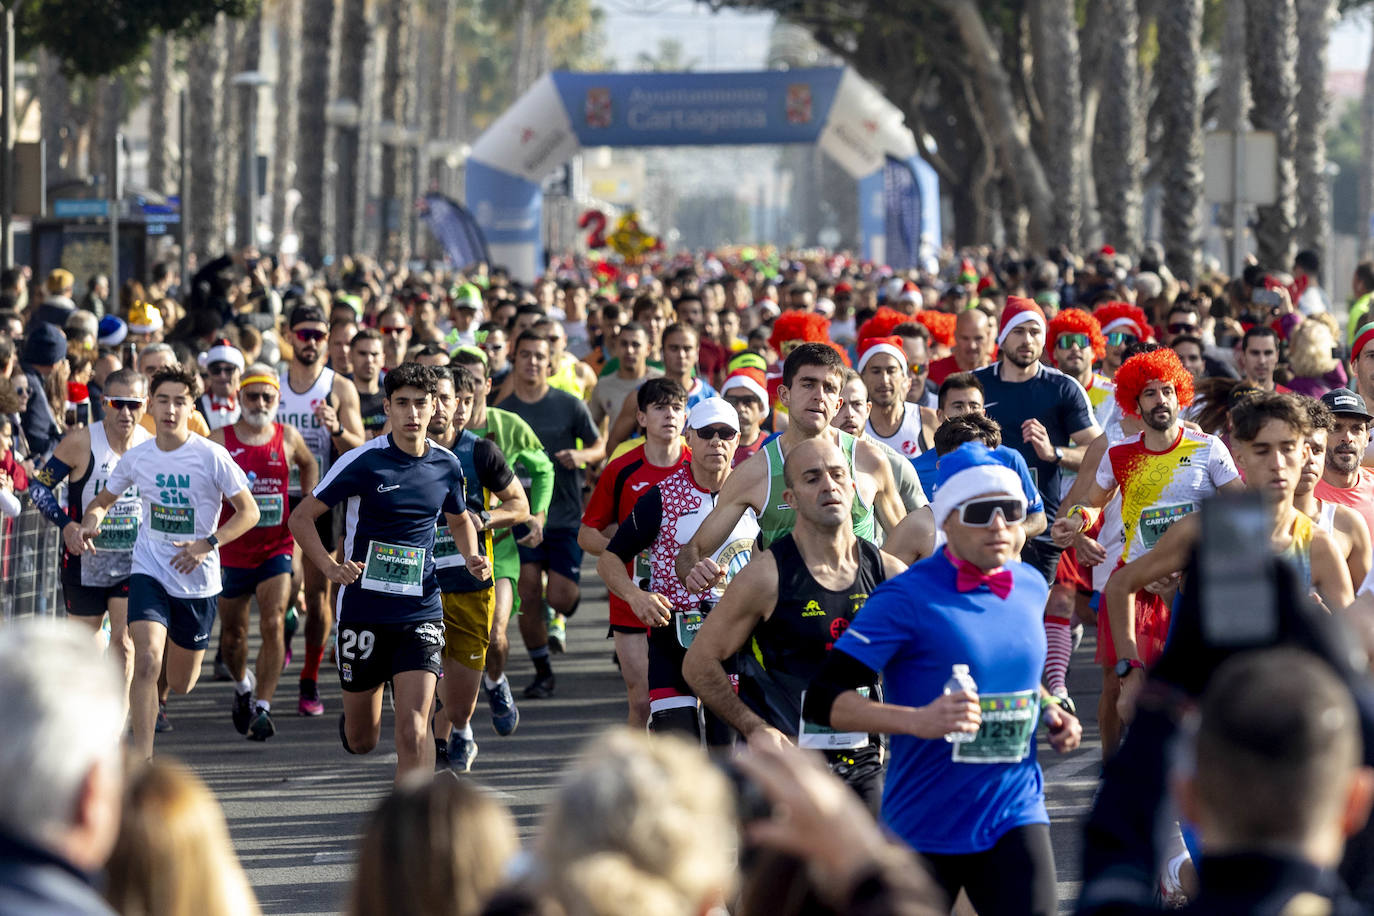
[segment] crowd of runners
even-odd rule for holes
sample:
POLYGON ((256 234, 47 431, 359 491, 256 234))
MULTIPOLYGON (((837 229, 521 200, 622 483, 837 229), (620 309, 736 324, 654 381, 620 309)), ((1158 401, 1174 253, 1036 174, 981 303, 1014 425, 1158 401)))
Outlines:
MULTIPOLYGON (((494 271, 409 271, 357 259, 320 275, 244 250, 182 280, 163 267, 99 315, 74 305, 72 274, 0 273, 0 509, 13 516, 25 498, 62 533, 65 613, 103 638, 125 679, 133 753, 148 759, 206 662, 233 687, 223 727, 262 743, 299 716, 337 715, 341 746, 362 755, 379 745, 384 694, 394 703, 397 777, 437 768, 481 774, 477 733, 513 734, 532 704, 558 695, 557 665, 591 565, 609 591, 608 649, 624 683, 628 727, 682 737, 715 753, 810 748, 924 864, 934 887, 985 914, 1055 912, 1058 893, 1036 734, 1061 754, 1079 746, 1082 716, 1098 725, 1104 759, 1117 752, 1189 583, 1182 576, 1202 535, 1198 510, 1214 494, 1253 491, 1263 499, 1270 554, 1291 559, 1302 590, 1339 615, 1371 589, 1374 326, 1358 322, 1374 292, 1374 263, 1356 270, 1349 326, 1338 323, 1312 255, 1189 286, 1174 279, 1153 249, 1133 259, 1106 248, 1083 257, 971 250, 903 272, 826 253, 721 252, 623 269, 614 285, 571 257, 528 284, 494 271), (1085 632, 1094 633, 1103 691, 1096 710, 1079 708, 1066 686, 1069 661, 1085 632), (517 686, 507 677, 512 617, 535 676, 517 686), (318 688, 321 676, 338 677, 343 708, 326 709, 318 688), (279 682, 299 658, 295 691, 279 682)), ((1197 893, 1188 844, 1180 843, 1153 888, 1171 904, 1197 893)))

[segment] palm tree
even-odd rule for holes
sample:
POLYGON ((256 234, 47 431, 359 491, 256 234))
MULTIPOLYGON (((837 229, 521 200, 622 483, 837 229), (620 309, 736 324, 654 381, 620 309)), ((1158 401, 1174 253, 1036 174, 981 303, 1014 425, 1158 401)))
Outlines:
POLYGON ((220 123, 225 92, 226 24, 223 15, 194 38, 188 53, 188 90, 190 186, 194 191, 190 215, 188 245, 202 264, 222 247, 223 239, 216 233, 216 207, 223 183, 223 175, 217 163, 220 123))
POLYGON ((42 122, 42 133, 45 144, 45 169, 48 182, 53 183, 63 180, 68 175, 69 163, 67 144, 70 136, 71 90, 69 83, 61 68, 61 57, 45 48, 40 48, 38 55, 38 91, 42 122))
POLYGON ((150 63, 150 70, 148 144, 148 186, 155 191, 165 194, 171 185, 172 170, 169 162, 171 109, 173 96, 172 85, 174 74, 173 38, 165 33, 154 39, 150 63))
POLYGON ((1331 26, 1337 15, 1335 0, 1298 0, 1297 9, 1298 46, 1297 63, 1297 128, 1295 158, 1297 198, 1301 203, 1297 216, 1297 244, 1304 248, 1323 249, 1330 209, 1326 169, 1326 136, 1329 114, 1329 105, 1326 92, 1327 52, 1331 26))
POLYGON ((297 137, 299 149, 307 153, 298 159, 297 184, 301 196, 296 223, 300 237, 299 256, 308 264, 319 266, 325 251, 326 229, 326 170, 328 130, 325 114, 331 91, 330 61, 335 3, 331 0, 304 0, 302 19, 301 64, 297 137))
MULTIPOLYGON (((242 163, 246 160, 249 168, 256 169, 257 149, 247 149, 236 158, 234 172, 237 176, 234 212, 235 239, 238 246, 256 244, 257 200, 252 198, 252 189, 254 184, 242 163)), ((241 23, 238 65, 241 71, 260 71, 261 39, 263 24, 262 6, 258 6, 250 16, 241 23)), ((249 122, 253 122, 255 138, 258 118, 260 89, 255 86, 236 86, 232 91, 236 93, 236 124, 241 150, 247 142, 249 122)))
POLYGON ((1082 142, 1082 103, 1079 42, 1073 0, 1039 0, 1032 9, 1032 16, 1037 63, 1035 75, 1039 99, 1044 111, 1044 134, 1047 141, 1041 145, 1047 179, 1054 190, 1051 241, 1077 250, 1081 242, 1082 214, 1081 178, 1084 160, 1082 142))
POLYGON ((270 226, 274 244, 279 247, 287 225, 287 197, 296 173, 296 140, 297 100, 300 78, 301 11, 299 0, 278 0, 276 11, 277 43, 277 75, 273 93, 275 114, 269 183, 271 198, 270 226))
POLYGON ((1360 257, 1364 258, 1374 254, 1374 242, 1371 238, 1371 223, 1374 219, 1374 45, 1372 45, 1365 75, 1364 91, 1361 102, 1362 135, 1359 182, 1359 208, 1358 212, 1360 239, 1360 257))
POLYGON ((1200 72, 1202 16, 1202 0, 1172 0, 1159 6, 1157 19, 1159 54, 1155 69, 1161 125, 1161 153, 1160 172, 1163 189, 1162 223, 1167 263, 1174 276, 1191 282, 1195 277, 1200 244, 1199 217, 1203 187, 1200 72))
POLYGON ((1100 0, 1106 22, 1111 23, 1108 42, 1103 57, 1103 73, 1099 106, 1097 111, 1094 156, 1096 186, 1104 241, 1120 250, 1138 252, 1142 237, 1142 203, 1141 180, 1144 141, 1143 118, 1138 85, 1138 15, 1135 0, 1100 0))
POLYGON ((381 119, 391 127, 391 136, 382 136, 381 175, 381 198, 384 210, 383 255, 402 260, 410 255, 408 208, 405 204, 409 197, 413 145, 407 146, 411 120, 414 55, 412 49, 413 0, 389 0, 386 12, 386 47, 383 77, 381 119))
POLYGON ((1251 0, 1246 15, 1246 51, 1252 96, 1251 121, 1254 129, 1274 132, 1277 149, 1277 198, 1275 204, 1258 207, 1255 231, 1258 259, 1266 267, 1286 269, 1293 260, 1296 225, 1295 197, 1297 186, 1294 164, 1297 128, 1295 58, 1297 54, 1296 15, 1294 0, 1251 0))
MULTIPOLYGON (((362 177, 359 125, 355 122, 338 127, 337 136, 336 227, 336 250, 340 255, 360 251, 358 194, 367 186, 362 177)), ((368 0, 342 0, 341 9, 338 97, 353 103, 359 113, 364 101, 366 68, 372 31, 368 0)))

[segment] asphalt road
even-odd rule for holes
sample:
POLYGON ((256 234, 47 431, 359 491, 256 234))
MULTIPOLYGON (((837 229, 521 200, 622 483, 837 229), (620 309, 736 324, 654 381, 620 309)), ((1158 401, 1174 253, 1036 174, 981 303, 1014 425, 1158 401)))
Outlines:
MULTIPOLYGON (((265 914, 333 914, 344 910, 356 848, 368 813, 390 788, 394 765, 389 708, 384 709, 382 740, 373 754, 357 758, 344 752, 338 738, 339 691, 333 670, 323 669, 320 685, 326 715, 311 720, 294 715, 299 661, 285 674, 274 710, 279 733, 266 743, 251 742, 236 734, 230 721, 231 685, 212 681, 208 659, 202 679, 190 696, 173 695, 167 709, 175 731, 157 736, 156 752, 185 761, 210 785, 224 808, 233 842, 265 914)), ((555 790, 561 769, 591 733, 625 720, 623 685, 611 660, 604 587, 588 568, 580 611, 569 626, 569 653, 554 658, 559 687, 553 700, 521 700, 520 691, 533 675, 514 624, 510 630, 513 647, 510 675, 523 716, 516 735, 500 739, 491 729, 483 700, 473 723, 480 750, 471 775, 510 807, 525 839, 536 832, 541 811, 555 790)), ((1084 747, 1061 758, 1040 742, 1059 877, 1060 912, 1069 912, 1078 890, 1080 826, 1096 786, 1100 754, 1095 713, 1100 678, 1091 661, 1091 630, 1070 671, 1070 689, 1084 714, 1084 747)))

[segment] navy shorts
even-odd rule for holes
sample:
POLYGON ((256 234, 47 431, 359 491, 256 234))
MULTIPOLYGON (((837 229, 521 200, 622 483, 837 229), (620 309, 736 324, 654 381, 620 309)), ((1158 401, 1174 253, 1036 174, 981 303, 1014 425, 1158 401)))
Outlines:
POLYGON ((78 617, 99 617, 106 613, 110 599, 126 599, 129 595, 129 579, 124 579, 117 583, 107 586, 85 586, 80 583, 80 558, 65 553, 61 574, 62 589, 67 615, 78 617))
POLYGON ((169 595, 159 582, 151 576, 136 573, 130 576, 128 618, 129 623, 143 621, 159 623, 167 629, 169 638, 175 645, 190 651, 202 651, 208 648, 218 605, 218 595, 201 598, 185 598, 169 595))
POLYGON ((520 564, 538 564, 541 568, 564 577, 575 583, 580 581, 581 565, 584 552, 577 542, 577 529, 551 529, 545 528, 543 534, 543 539, 537 547, 531 548, 519 546, 520 564))
POLYGON ((438 677, 442 671, 442 656, 445 644, 443 620, 416 623, 340 623, 335 634, 335 653, 342 689, 347 692, 369 692, 392 679, 394 675, 410 671, 426 671, 438 677))
POLYGON ((290 575, 292 571, 292 554, 283 554, 269 559, 256 567, 246 568, 222 566, 222 597, 227 598, 236 598, 254 595, 258 585, 274 577, 281 575, 290 575))

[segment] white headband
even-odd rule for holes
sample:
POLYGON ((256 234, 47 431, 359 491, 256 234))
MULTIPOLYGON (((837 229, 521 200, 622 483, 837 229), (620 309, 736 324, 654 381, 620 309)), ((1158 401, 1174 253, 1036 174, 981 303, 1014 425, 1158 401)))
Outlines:
POLYGON ((889 343, 881 343, 873 345, 864 351, 859 358, 856 369, 861 373, 865 366, 874 356, 885 353, 896 358, 902 367, 903 372, 908 371, 908 364, 904 352, 899 348, 889 343))
POLYGON ((1139 327, 1136 321, 1127 317, 1122 317, 1109 322, 1102 330, 1104 336, 1109 333, 1121 328, 1127 328, 1138 335, 1139 327))

